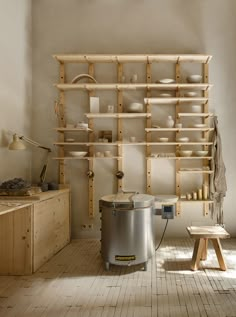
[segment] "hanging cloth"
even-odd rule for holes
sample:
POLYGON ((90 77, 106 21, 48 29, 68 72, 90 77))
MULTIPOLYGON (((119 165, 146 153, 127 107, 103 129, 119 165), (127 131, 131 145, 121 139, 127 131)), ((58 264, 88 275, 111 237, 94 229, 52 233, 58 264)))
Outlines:
POLYGON ((223 224, 223 201, 226 194, 227 189, 226 176, 226 170, 225 165, 223 159, 222 146, 221 137, 219 131, 218 125, 218 121, 216 116, 214 116, 213 121, 213 129, 214 127, 213 136, 212 156, 211 169, 214 171, 210 178, 210 197, 214 202, 211 207, 211 211, 212 219, 215 215, 218 224, 223 224))

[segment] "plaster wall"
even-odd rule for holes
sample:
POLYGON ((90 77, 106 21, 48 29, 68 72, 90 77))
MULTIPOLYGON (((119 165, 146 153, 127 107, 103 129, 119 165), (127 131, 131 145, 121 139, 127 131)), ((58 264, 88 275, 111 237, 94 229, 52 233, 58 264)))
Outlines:
POLYGON ((25 135, 30 136, 32 122, 31 113, 32 83, 31 60, 32 56, 31 45, 31 0, 25 0, 21 1, 15 0, 0 0, 0 26, 1 50, 0 67, 1 71, 0 80, 0 110, 1 108, 0 123, 1 130, 0 137, 0 159, 1 163, 0 172, 0 182, 16 177, 21 177, 30 181, 31 179, 31 153, 30 149, 25 151, 8 151, 8 145, 12 138, 12 133, 16 132, 25 135))
MULTIPOLYGON (((211 99, 210 110, 219 116, 219 126, 222 136, 224 158, 227 169, 227 177, 228 189, 224 205, 225 221, 226 227, 232 235, 236 236, 236 229, 234 199, 236 175, 235 163, 235 107, 236 91, 234 87, 236 79, 235 39, 236 19, 235 21, 236 5, 235 0, 164 0, 131 0, 127 1, 103 0, 82 1, 72 0, 42 0, 33 2, 33 136, 44 144, 50 146, 57 137, 53 129, 57 124, 57 119, 54 113, 53 104, 58 95, 52 84, 58 82, 59 73, 58 64, 53 60, 52 55, 58 53, 174 53, 199 53, 212 54, 213 58, 210 64, 210 82, 215 85, 210 94, 211 99)), ((91 237, 98 236, 100 224, 97 200, 103 195, 109 194, 116 189, 114 176, 115 166, 96 162, 95 167, 95 202, 96 210, 93 222, 94 230, 87 232, 81 231, 81 224, 91 222, 88 217, 88 186, 86 172, 88 168, 87 161, 68 163, 66 167, 66 178, 72 189, 72 231, 73 237, 91 237)), ((195 223, 207 224, 216 222, 208 218, 203 218, 201 206, 185 205, 181 217, 170 222, 167 232, 168 236, 186 236, 185 226, 195 223)), ((128 153, 125 162, 125 188, 142 191, 145 186, 145 162, 141 157, 140 153, 136 151, 135 155, 128 153)), ((172 173, 172 167, 170 166, 159 174, 173 190, 172 173)), ((50 161, 49 167, 48 180, 57 180, 57 161, 50 161)), ((157 236, 161 233, 165 223, 157 218, 157 236)), ((33 174, 37 174, 40 164, 40 159, 35 159, 33 174)), ((73 100, 67 109, 69 116, 70 106, 77 107, 76 100, 78 96, 74 95, 73 100)), ((168 193, 168 185, 164 191, 168 193)), ((56 155, 55 148, 52 156, 56 155)))

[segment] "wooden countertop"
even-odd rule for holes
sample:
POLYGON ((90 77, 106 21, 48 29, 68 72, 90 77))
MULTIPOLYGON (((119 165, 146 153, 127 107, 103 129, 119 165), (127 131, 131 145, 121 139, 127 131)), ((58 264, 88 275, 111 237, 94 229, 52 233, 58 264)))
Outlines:
POLYGON ((40 193, 30 196, 0 196, 0 215, 2 215, 22 208, 27 207, 35 203, 52 198, 61 194, 69 191, 69 188, 66 188, 57 190, 52 190, 45 192, 40 193))

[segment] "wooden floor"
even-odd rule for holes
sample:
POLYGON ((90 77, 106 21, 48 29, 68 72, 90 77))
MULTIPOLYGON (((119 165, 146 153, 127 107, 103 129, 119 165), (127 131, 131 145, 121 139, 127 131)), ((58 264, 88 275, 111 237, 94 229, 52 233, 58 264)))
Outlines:
POLYGON ((104 270, 100 255, 100 244, 98 240, 80 240, 74 241, 60 252, 32 276, 16 277, 0 277, 0 316, 8 317, 13 316, 21 317, 38 316, 58 317, 63 316, 70 317, 74 316, 79 317, 157 317, 192 317, 196 316, 207 317, 236 317, 236 239, 222 240, 223 250, 228 268, 226 272, 220 271, 214 251, 210 248, 207 260, 199 271, 194 272, 189 270, 194 241, 190 239, 181 240, 165 240, 156 254, 149 262, 147 271, 142 271, 142 265, 128 267, 111 266, 110 272, 104 270))

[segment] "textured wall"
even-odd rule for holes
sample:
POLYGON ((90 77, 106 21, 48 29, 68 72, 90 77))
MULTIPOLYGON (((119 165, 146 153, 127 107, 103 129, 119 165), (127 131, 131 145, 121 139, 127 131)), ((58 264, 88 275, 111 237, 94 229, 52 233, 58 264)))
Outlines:
POLYGON ((1 133, 0 136, 0 160, 1 164, 0 171, 0 182, 7 179, 15 177, 22 177, 31 180, 31 151, 16 152, 8 150, 8 144, 12 137, 11 131, 18 132, 30 136, 32 122, 31 117, 32 81, 31 72, 32 68, 31 61, 32 57, 31 44, 31 29, 32 25, 31 16, 31 0, 25 0, 21 1, 15 0, 0 0, 0 27, 1 49, 0 67, 1 71, 0 80, 0 107, 1 111, 0 120, 1 133))

